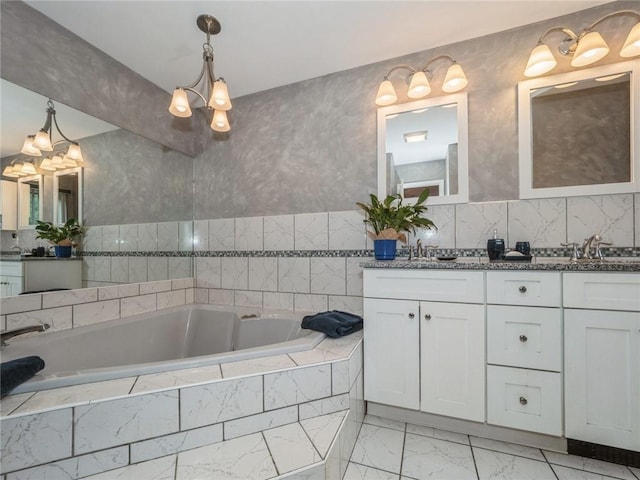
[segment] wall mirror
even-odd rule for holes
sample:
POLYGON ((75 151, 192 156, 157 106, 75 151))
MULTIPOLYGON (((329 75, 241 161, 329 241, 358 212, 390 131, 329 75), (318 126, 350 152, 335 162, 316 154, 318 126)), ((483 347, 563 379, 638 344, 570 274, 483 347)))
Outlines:
POLYGON ((53 224, 64 224, 68 219, 73 218, 83 224, 82 209, 82 203, 83 179, 81 166, 72 169, 54 172, 53 177, 53 224))
POLYGON ((640 191, 640 130, 636 123, 640 118, 640 61, 630 61, 520 82, 518 88, 519 158, 519 184, 520 198, 534 198, 621 193, 640 191))
POLYGON ((388 195, 400 194, 407 202, 415 201, 424 189, 429 189, 430 193, 428 204, 445 204, 468 202, 468 136, 467 97, 466 92, 380 108, 377 115, 378 139, 378 196, 382 198, 388 195))
POLYGON ((18 198, 18 229, 34 229, 38 220, 42 220, 43 210, 44 212, 43 178, 43 174, 39 174, 19 178, 17 182, 18 198))

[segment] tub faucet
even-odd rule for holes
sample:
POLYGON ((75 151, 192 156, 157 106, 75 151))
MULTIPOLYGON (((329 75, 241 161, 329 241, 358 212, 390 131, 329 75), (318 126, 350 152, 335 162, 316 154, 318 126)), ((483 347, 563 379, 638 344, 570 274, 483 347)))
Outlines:
POLYGON ((43 332, 51 327, 46 323, 42 323, 44 324, 33 325, 15 329, 3 332, 0 333, 0 346, 7 346, 6 340, 14 337, 20 335, 33 332, 43 332))

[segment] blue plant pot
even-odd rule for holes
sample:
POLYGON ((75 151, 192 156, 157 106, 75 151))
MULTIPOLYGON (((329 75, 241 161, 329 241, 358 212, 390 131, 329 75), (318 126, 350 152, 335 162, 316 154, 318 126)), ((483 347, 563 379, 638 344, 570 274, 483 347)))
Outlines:
POLYGON ((396 247, 397 239, 375 239, 374 242, 374 254, 376 260, 394 260, 396 256, 396 247))
POLYGON ((55 256, 60 258, 64 258, 71 257, 72 251, 72 246, 65 246, 55 245, 54 248, 55 256))

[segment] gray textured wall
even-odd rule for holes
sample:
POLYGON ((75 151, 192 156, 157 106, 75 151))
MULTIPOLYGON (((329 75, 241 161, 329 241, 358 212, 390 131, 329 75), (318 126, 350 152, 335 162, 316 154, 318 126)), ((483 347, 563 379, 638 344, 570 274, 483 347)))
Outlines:
MULTIPOLYGON (((193 200, 193 212, 196 219, 350 210, 376 188, 376 108, 373 101, 379 82, 391 66, 403 63, 421 65, 438 54, 450 54, 463 66, 469 80, 469 188, 471 201, 507 200, 518 198, 517 83, 525 78, 522 73, 530 51, 546 28, 563 24, 578 31, 605 13, 626 8, 638 10, 636 1, 620 1, 544 22, 433 49, 235 99, 230 115, 232 126, 231 134, 217 140, 203 120, 199 135, 165 128, 171 118, 155 99, 140 97, 140 77, 91 46, 83 45, 81 53, 69 48, 70 36, 60 26, 40 16, 34 28, 31 16, 24 18, 30 8, 20 2, 2 2, 2 77, 138 133, 151 130, 162 132, 164 144, 185 143, 189 152, 198 151, 202 142, 208 142, 207 148, 194 159, 195 196, 193 200), (77 64, 76 58, 87 58, 101 68, 82 68, 82 79, 73 80, 64 73, 77 64), (94 109, 90 103, 116 89, 125 97, 111 96, 94 109), (32 46, 44 40, 48 48, 39 51, 32 46), (116 75, 119 89, 108 88, 116 83, 116 75), (10 55, 5 54, 6 46, 11 46, 10 55)), ((137 221, 170 220, 181 214, 164 204, 146 203, 148 210, 129 215, 135 200, 124 187, 115 195, 109 186, 115 170, 91 172, 93 185, 105 185, 96 191, 87 188, 86 196, 94 196, 96 204, 114 211, 108 223, 129 223, 134 216, 137 221)), ((598 64, 619 62, 617 54, 631 25, 629 17, 612 18, 597 27, 611 46, 611 54, 598 64)), ((437 62, 432 85, 434 92, 439 92, 446 66, 437 62)), ((570 71, 569 59, 559 59, 559 65, 552 73, 570 71)), ((189 194, 180 187, 171 186, 168 191, 180 191, 187 199, 189 194)))
POLYGON ((116 130, 84 139, 81 143, 85 160, 84 179, 85 192, 84 196, 83 213, 86 225, 100 225, 146 223, 186 220, 191 220, 193 208, 192 180, 193 176, 192 159, 185 155, 123 130, 116 130))
POLYGON ((572 92, 561 92, 532 99, 533 151, 534 166, 533 173, 533 184, 534 188, 625 182, 630 181, 630 108, 629 81, 610 85, 604 85, 572 92))

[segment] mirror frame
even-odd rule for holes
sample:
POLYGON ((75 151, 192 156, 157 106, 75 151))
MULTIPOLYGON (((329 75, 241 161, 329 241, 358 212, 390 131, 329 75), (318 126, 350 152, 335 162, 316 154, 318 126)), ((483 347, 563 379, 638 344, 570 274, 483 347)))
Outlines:
POLYGON ((469 188, 468 165, 468 117, 467 92, 436 97, 379 108, 377 112, 377 134, 378 150, 377 173, 377 194, 380 199, 385 198, 388 194, 386 190, 386 115, 398 114, 429 107, 434 107, 457 103, 457 127, 458 149, 458 193, 454 195, 432 197, 430 196, 427 203, 433 205, 464 203, 468 202, 469 188))
POLYGON ((518 82, 518 123, 519 155, 519 199, 525 199, 598 195, 636 192, 640 191, 640 129, 637 124, 640 120, 640 60, 632 60, 555 75, 518 82), (532 128, 530 91, 539 88, 604 76, 630 72, 630 132, 631 136, 630 161, 630 169, 631 177, 629 182, 538 188, 533 188, 532 128))
POLYGON ((18 213, 17 226, 18 230, 34 230, 37 224, 27 225, 21 224, 21 212, 23 200, 20 191, 20 185, 30 181, 37 180, 39 187, 39 197, 38 201, 39 205, 39 216, 38 220, 42 220, 44 212, 44 174, 38 174, 17 178, 17 203, 18 213))
POLYGON ((59 193, 59 177, 68 175, 75 172, 77 174, 78 184, 78 190, 77 194, 78 200, 77 210, 78 214, 76 220, 83 225, 83 167, 77 167, 60 171, 53 172, 53 225, 59 225, 63 223, 58 218, 58 208, 57 208, 59 193))

